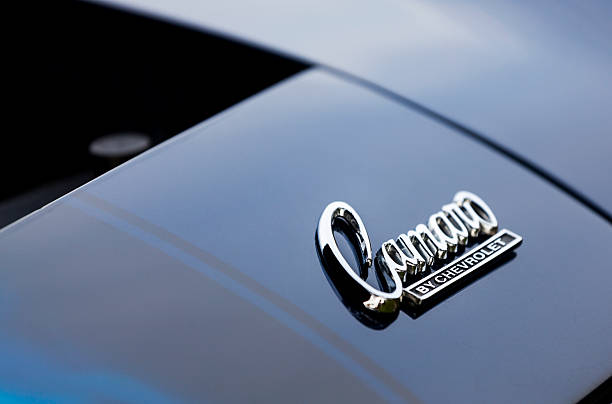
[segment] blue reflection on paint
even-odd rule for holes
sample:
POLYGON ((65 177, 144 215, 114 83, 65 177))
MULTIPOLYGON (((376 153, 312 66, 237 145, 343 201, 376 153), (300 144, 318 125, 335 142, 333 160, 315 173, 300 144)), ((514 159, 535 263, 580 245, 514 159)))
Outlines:
POLYGON ((77 403, 97 401, 128 402, 142 402, 158 404, 178 402, 175 398, 170 398, 159 392, 154 388, 120 373, 113 372, 89 371, 85 369, 70 369, 24 343, 16 341, 10 337, 0 334, 0 380, 4 383, 0 387, 0 403, 77 403))

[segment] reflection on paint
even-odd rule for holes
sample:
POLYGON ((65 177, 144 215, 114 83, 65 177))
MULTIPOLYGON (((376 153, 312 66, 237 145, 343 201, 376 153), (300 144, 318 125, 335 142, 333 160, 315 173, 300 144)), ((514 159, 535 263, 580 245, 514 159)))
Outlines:
POLYGON ((173 403, 180 402, 175 398, 171 398, 157 391, 151 386, 117 372, 110 371, 79 369, 69 369, 65 363, 59 363, 49 356, 24 343, 19 342, 5 335, 0 335, 0 382, 0 402, 35 403, 76 403, 105 401, 118 402, 143 402, 156 404, 173 403))

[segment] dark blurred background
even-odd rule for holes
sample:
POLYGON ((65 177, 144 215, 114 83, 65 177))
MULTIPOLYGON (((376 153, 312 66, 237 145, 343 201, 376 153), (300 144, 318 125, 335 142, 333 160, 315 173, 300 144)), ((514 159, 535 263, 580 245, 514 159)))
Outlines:
POLYGON ((70 1, 56 1, 23 4, 8 10, 4 16, 8 23, 9 33, 4 61, 7 68, 3 85, 6 109, 2 137, 2 185, 0 189, 0 228, 10 223, 103 173, 118 164, 277 82, 307 67, 303 64, 207 33, 194 31, 144 17, 85 3, 70 1))

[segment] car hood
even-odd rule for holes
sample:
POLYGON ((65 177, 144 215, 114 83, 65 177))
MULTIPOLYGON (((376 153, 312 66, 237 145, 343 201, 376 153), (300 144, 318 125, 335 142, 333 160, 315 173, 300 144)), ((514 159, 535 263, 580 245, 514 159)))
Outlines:
POLYGON ((612 238, 609 224, 557 188, 492 150, 407 107, 316 67, 285 81, 149 151, 0 232, 2 267, 0 282, 0 334, 2 394, 63 400, 160 401, 330 401, 497 402, 554 402, 579 400, 612 372, 610 269, 603 256, 612 238), (368 228, 373 247, 421 222, 463 188, 479 194, 490 204, 501 224, 524 237, 523 244, 509 260, 415 319, 402 312, 383 330, 372 329, 358 321, 336 296, 326 277, 314 247, 318 217, 329 202, 342 199, 358 209, 368 228))

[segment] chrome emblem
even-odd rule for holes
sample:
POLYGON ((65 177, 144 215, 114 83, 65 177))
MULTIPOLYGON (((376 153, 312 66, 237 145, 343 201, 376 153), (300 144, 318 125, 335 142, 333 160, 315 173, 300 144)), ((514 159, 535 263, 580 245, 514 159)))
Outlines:
POLYGON ((398 311, 399 307, 415 318, 440 299, 444 292, 452 289, 463 282, 482 274, 487 265, 515 248, 523 241, 520 236, 506 229, 498 230, 498 221, 492 210, 483 200, 473 193, 462 191, 456 194, 452 203, 443 206, 440 211, 430 216, 427 225, 419 224, 413 229, 383 243, 373 258, 370 240, 364 224, 354 208, 344 202, 332 202, 325 209, 320 218, 316 234, 316 242, 319 256, 328 279, 347 308, 361 321, 375 328, 384 328, 398 311), (353 269, 341 252, 333 232, 340 231, 348 238, 357 253, 360 268, 353 269), (374 269, 378 288, 367 282, 366 278, 371 269, 374 269))

